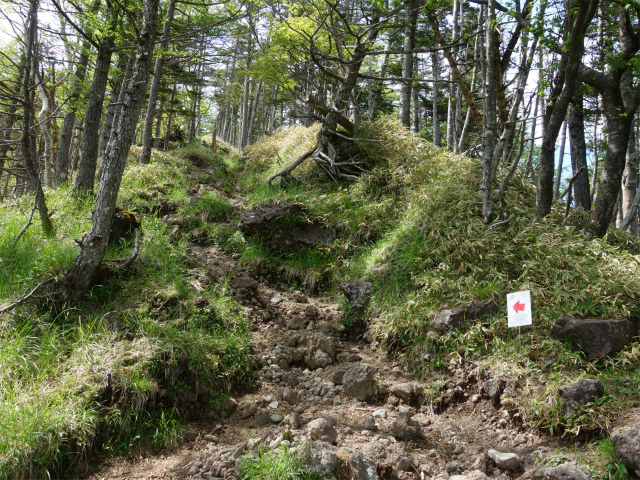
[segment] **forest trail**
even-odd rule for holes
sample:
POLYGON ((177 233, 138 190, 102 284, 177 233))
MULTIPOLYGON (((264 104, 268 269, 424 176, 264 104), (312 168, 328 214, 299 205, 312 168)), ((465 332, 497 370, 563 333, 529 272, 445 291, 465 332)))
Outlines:
POLYGON ((451 363, 448 367, 450 378, 441 388, 438 402, 424 402, 422 391, 431 387, 428 380, 417 381, 378 349, 378 344, 369 337, 352 342, 338 337, 340 306, 322 298, 309 297, 299 292, 282 291, 261 278, 255 278, 233 258, 215 247, 190 245, 193 262, 206 270, 209 282, 226 282, 232 293, 243 305, 244 312, 252 326, 256 354, 262 365, 257 375, 257 388, 251 392, 232 396, 233 404, 228 417, 215 420, 204 418, 185 433, 185 442, 178 448, 158 455, 112 460, 89 479, 186 479, 199 480, 236 479, 236 460, 253 449, 275 448, 279 445, 304 445, 308 442, 326 440, 333 444, 315 442, 309 450, 318 461, 336 452, 339 462, 351 464, 350 478, 373 478, 372 464, 381 479, 442 479, 479 470, 492 477, 515 478, 525 474, 544 452, 559 446, 557 439, 522 429, 504 412, 496 410, 490 399, 481 393, 482 374, 474 363, 451 363), (489 449, 518 454, 518 467, 514 469, 499 468, 487 455, 489 449), (364 399, 369 382, 376 393, 365 401, 349 396, 364 390, 364 399), (367 372, 372 372, 374 381, 367 379, 367 372))

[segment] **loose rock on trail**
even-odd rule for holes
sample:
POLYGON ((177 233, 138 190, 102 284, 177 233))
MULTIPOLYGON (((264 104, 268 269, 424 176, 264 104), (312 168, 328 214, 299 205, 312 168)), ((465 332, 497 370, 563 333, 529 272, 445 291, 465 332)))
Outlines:
POLYGON ((272 449, 284 444, 308 450, 302 455, 310 469, 324 472, 324 478, 411 479, 483 478, 487 475, 500 478, 529 477, 538 458, 555 445, 555 440, 542 438, 537 433, 525 431, 495 407, 483 385, 486 381, 473 363, 452 363, 449 367, 451 378, 443 388, 443 397, 449 398, 449 407, 440 412, 424 400, 427 383, 417 381, 381 353, 376 342, 341 340, 337 333, 341 311, 338 304, 298 292, 281 291, 255 278, 232 258, 216 248, 191 245, 191 254, 195 262, 206 270, 211 281, 228 281, 231 292, 242 304, 253 328, 255 349, 261 363, 256 391, 233 397, 237 408, 231 416, 214 422, 205 418, 188 432, 181 447, 162 455, 112 461, 106 469, 93 475, 90 479, 189 479, 196 480, 237 479, 237 462, 256 449, 272 449))

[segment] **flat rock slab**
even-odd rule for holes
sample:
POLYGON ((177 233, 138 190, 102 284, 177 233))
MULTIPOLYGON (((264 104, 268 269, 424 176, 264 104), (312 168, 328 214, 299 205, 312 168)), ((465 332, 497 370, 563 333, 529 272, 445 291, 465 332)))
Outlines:
POLYGON ((277 204, 265 203, 244 212, 241 216, 238 226, 245 235, 258 235, 262 237, 265 244, 272 249, 285 252, 305 247, 329 246, 335 239, 335 233, 319 222, 308 219, 307 209, 302 205, 289 203, 277 204))
POLYGON ((449 309, 445 309, 438 312, 432 322, 432 326, 435 330, 443 332, 447 331, 452 332, 461 327, 467 327, 475 320, 489 316, 497 313, 498 309, 494 303, 489 301, 459 306, 449 309))
POLYGON ((633 323, 625 319, 579 319, 568 316, 560 316, 551 328, 551 337, 556 340, 571 342, 574 348, 583 350, 589 358, 598 358, 615 353, 623 349, 626 344, 630 342, 637 330, 633 323))

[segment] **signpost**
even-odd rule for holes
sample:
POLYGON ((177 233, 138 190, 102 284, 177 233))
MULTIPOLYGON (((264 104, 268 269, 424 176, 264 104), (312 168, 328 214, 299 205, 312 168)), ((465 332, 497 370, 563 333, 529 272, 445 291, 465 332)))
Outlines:
POLYGON ((528 325, 532 325, 531 301, 529 289, 528 291, 523 291, 507 294, 508 326, 510 328, 515 327, 519 327, 528 325))

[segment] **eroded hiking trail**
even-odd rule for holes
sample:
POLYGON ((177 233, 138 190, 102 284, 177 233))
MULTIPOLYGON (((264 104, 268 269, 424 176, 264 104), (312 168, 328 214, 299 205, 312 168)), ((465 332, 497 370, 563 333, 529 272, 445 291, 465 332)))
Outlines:
POLYGON ((557 445, 556 440, 525 431, 499 410, 488 396, 486 379, 473 363, 452 363, 449 367, 450 379, 442 389, 440 412, 433 409, 434 402, 425 402, 424 392, 428 384, 411 378, 399 365, 391 362, 368 335, 356 342, 342 340, 337 333, 341 312, 338 304, 296 292, 281 291, 262 280, 254 278, 232 258, 213 246, 205 247, 191 245, 193 262, 208 273, 199 282, 226 282, 233 295, 241 302, 252 325, 256 353, 261 363, 256 390, 232 398, 225 418, 214 421, 203 411, 201 421, 187 432, 183 446, 162 455, 112 461, 106 469, 93 475, 90 479, 237 479, 237 463, 253 452, 288 445, 307 449, 303 457, 311 470, 320 469, 341 478, 372 479, 447 479, 454 475, 471 475, 464 478, 503 477, 530 477, 535 462, 557 445))
MULTIPOLYGON (((576 465, 574 455, 557 438, 524 428, 517 414, 512 418, 499 402, 514 386, 472 362, 453 359, 445 370, 446 380, 414 379, 402 366, 388 357, 369 330, 354 341, 341 337, 341 306, 333 301, 283 289, 244 267, 231 255, 214 246, 204 246, 189 244, 190 264, 200 273, 191 285, 198 290, 209 283, 223 286, 241 305, 252 329, 255 353, 260 363, 254 390, 233 394, 222 402, 216 413, 205 404, 210 392, 199 392, 196 379, 184 379, 189 387, 177 395, 179 409, 195 419, 180 447, 157 455, 112 460, 89 479, 183 479, 200 480, 237 479, 243 458, 284 446, 301 452, 303 462, 311 472, 321 472, 318 478, 357 479, 478 480, 484 478, 590 478, 585 469, 576 465)), ((179 215, 163 217, 173 234, 182 228, 179 215)), ((198 185, 192 192, 197 197, 212 186, 198 185)), ((235 209, 244 203, 239 196, 228 200, 235 209)), ((223 196, 219 185, 212 187, 223 196)))

